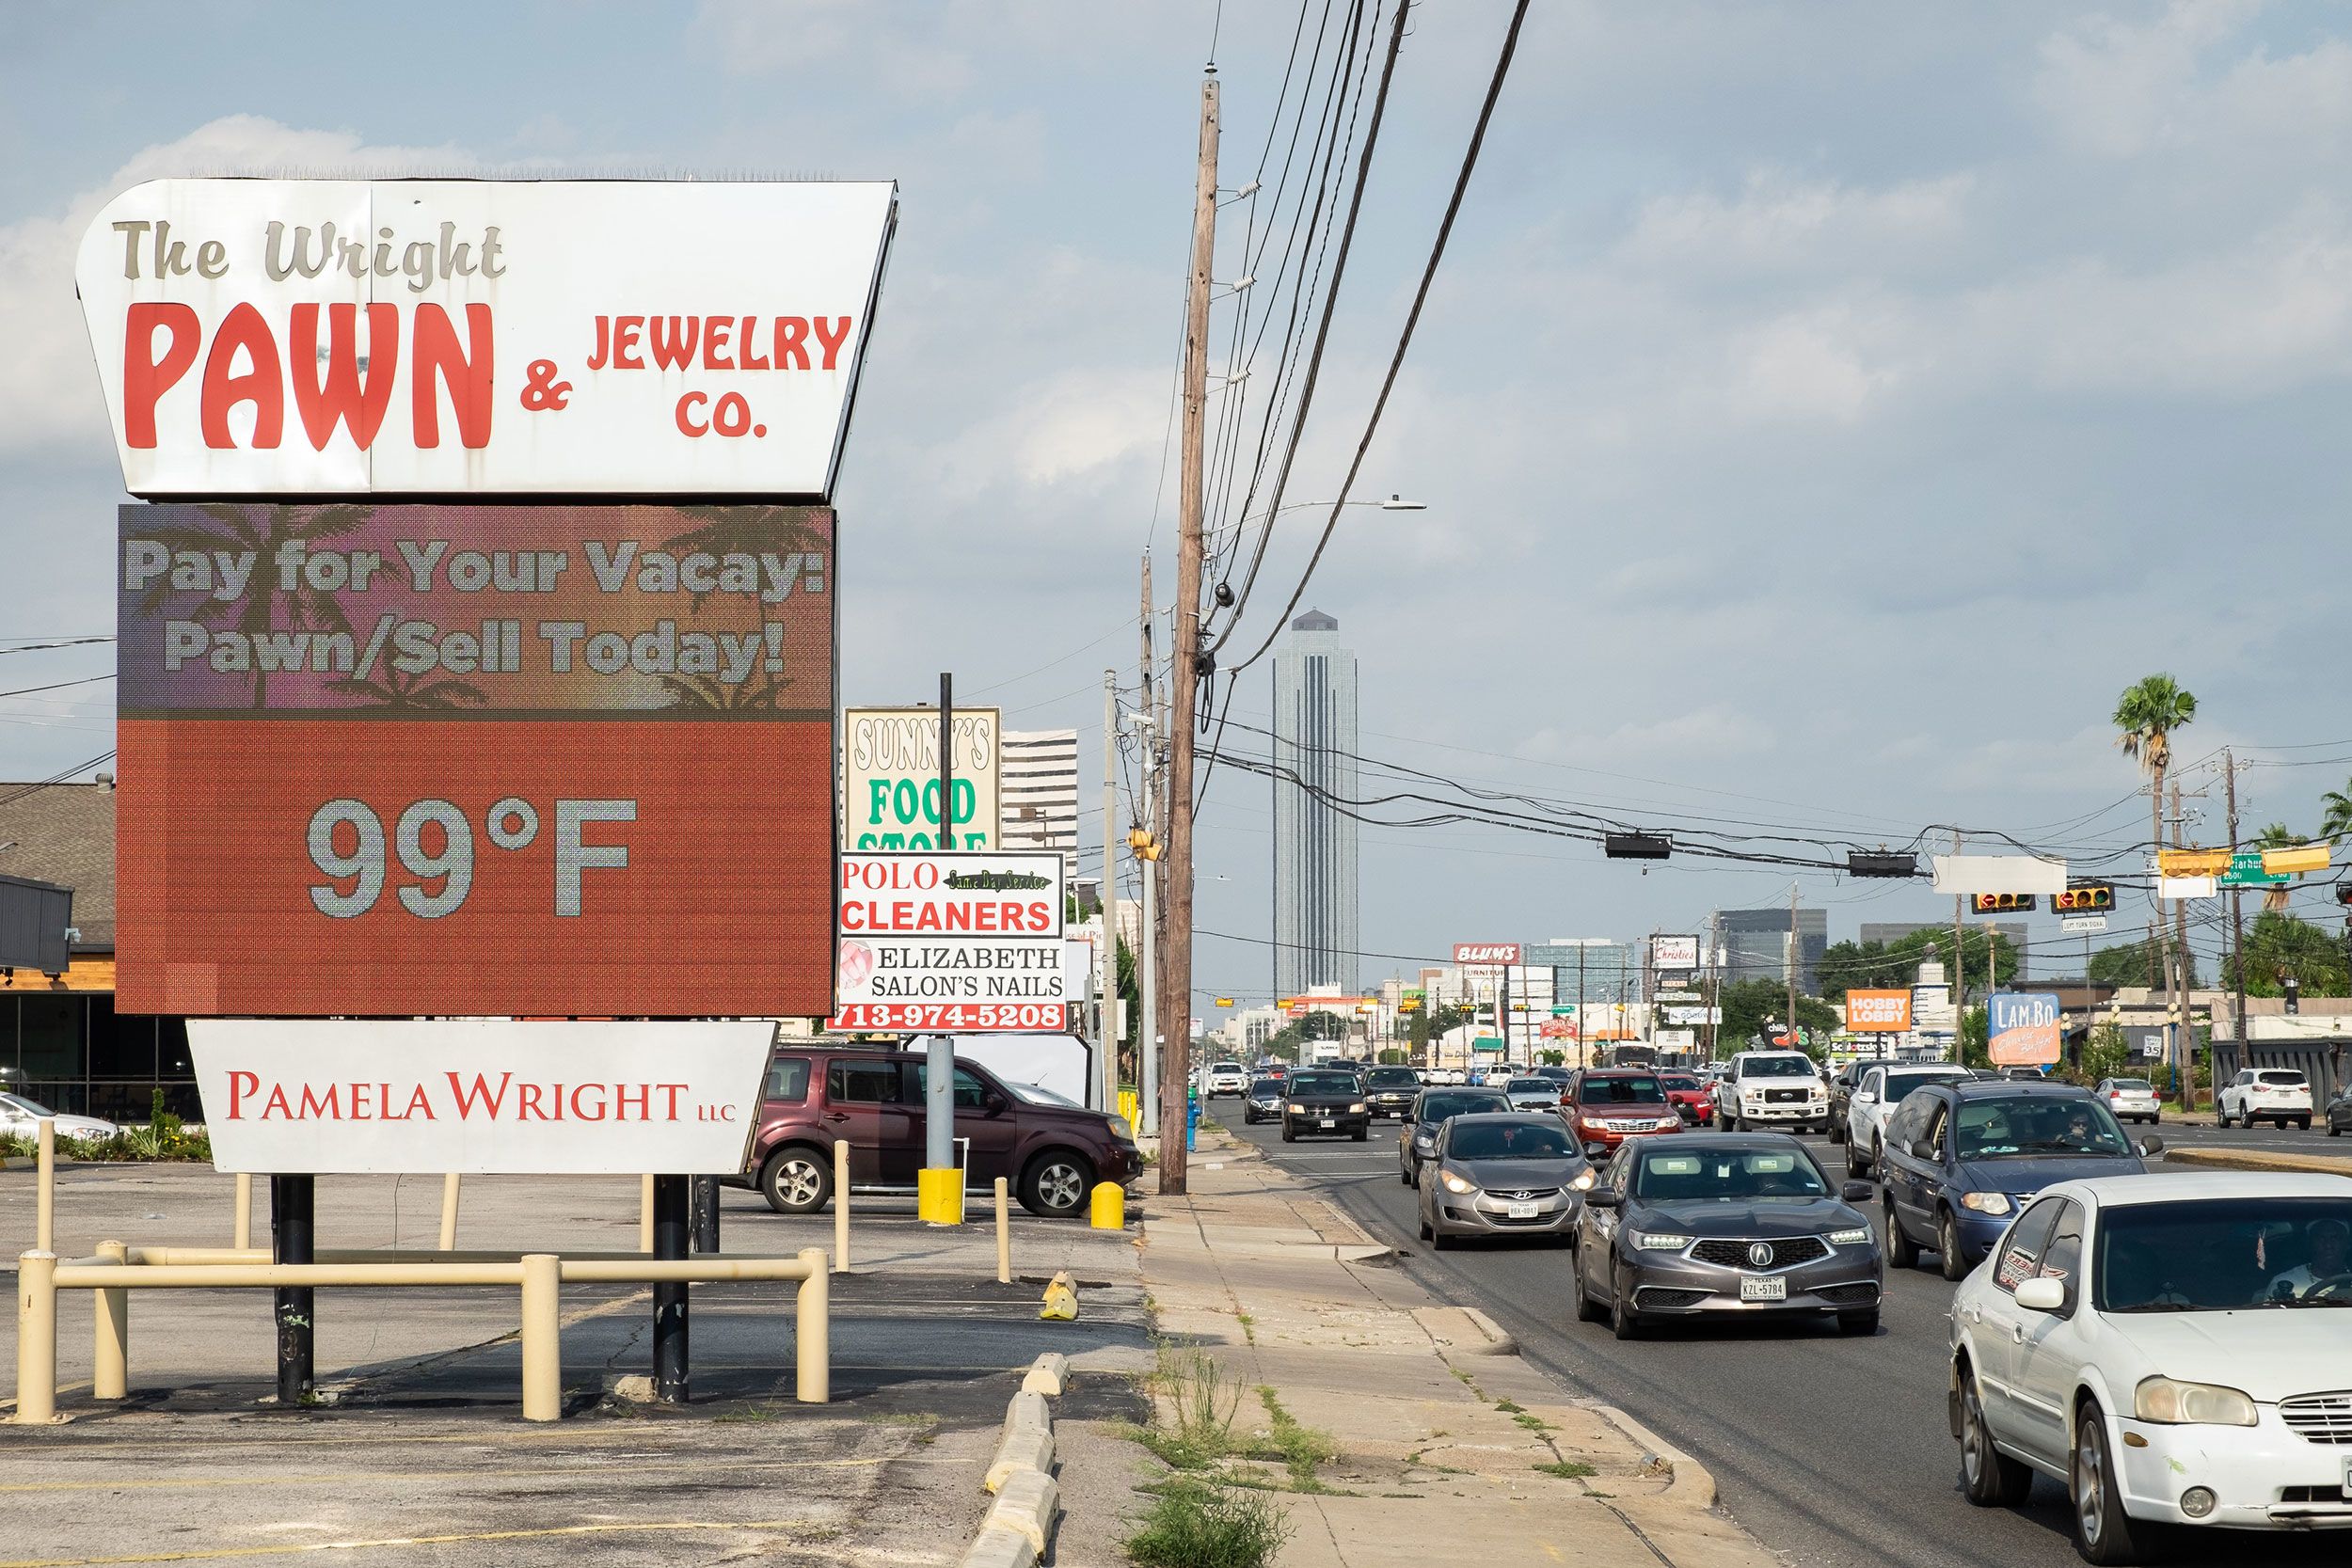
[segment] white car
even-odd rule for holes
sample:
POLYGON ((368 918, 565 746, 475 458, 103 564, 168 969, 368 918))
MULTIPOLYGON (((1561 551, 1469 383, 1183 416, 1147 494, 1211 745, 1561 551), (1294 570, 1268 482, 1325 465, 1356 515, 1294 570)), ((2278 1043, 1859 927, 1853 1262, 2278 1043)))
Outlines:
POLYGON ((1246 1097, 1250 1076, 1239 1062, 1222 1061, 1211 1064, 1206 1070, 1204 1092, 1209 1099, 1224 1095, 1246 1097))
POLYGON ((1789 1126, 1801 1130, 1827 1130, 1830 1122, 1827 1087, 1808 1054, 1794 1051, 1753 1051, 1739 1053, 1729 1059, 1723 1078, 1712 1088, 1716 1127, 1724 1132, 1789 1126))
POLYGON ((2242 1069, 2220 1092, 2217 1106, 2219 1124, 2226 1129, 2233 1120, 2249 1129, 2258 1120, 2273 1120, 2282 1129, 2292 1120, 2302 1130, 2311 1128, 2314 1107, 2310 1085, 2303 1072, 2288 1069, 2242 1069))
POLYGON ((1899 1103, 1915 1090, 1932 1083, 1968 1080, 1972 1075, 1967 1068, 1947 1064, 1924 1064, 1914 1066, 1875 1067, 1868 1069, 1856 1085, 1850 1101, 1845 1140, 1848 1177, 1860 1178, 1872 1173, 1883 1149, 1885 1124, 1899 1103))
POLYGON ((2352 1182, 2331 1175, 2217 1172, 2066 1181, 2043 1190, 1953 1296, 1948 1414, 1967 1497, 1982 1507, 2023 1503, 2037 1471, 2066 1485, 2077 1552, 2094 1564, 2137 1562, 2154 1525, 2280 1530, 2352 1528, 2352 1391, 2344 1386, 2352 1267, 2352 1182))
POLYGON ((2108 1101, 2109 1108, 2120 1120, 2144 1120, 2153 1125, 2161 1123, 2161 1105, 2151 1082, 2141 1078, 2111 1078, 2100 1081, 2093 1093, 2108 1101))
POLYGON ((0 1092, 0 1133, 36 1138, 40 1120, 54 1119, 56 1135, 60 1138, 90 1139, 114 1137, 119 1131, 119 1125, 105 1119, 56 1112, 43 1104, 17 1092, 0 1092))

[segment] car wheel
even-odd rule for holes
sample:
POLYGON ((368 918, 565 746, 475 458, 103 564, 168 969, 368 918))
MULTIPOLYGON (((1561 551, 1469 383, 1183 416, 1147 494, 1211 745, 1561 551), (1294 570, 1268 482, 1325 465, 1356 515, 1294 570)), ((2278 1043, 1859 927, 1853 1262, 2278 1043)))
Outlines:
POLYGON ((1400 1164, 1400 1183, 1409 1188, 1414 1187, 1416 1183, 1413 1175, 1401 1160, 1400 1164))
POLYGON ((1589 1293, 1581 1263, 1581 1250, 1575 1279, 1575 1288, 1579 1322, 1598 1323, 1607 1321, 1608 1313, 1589 1293))
POLYGON ((1994 1445, 1983 1414, 1980 1391, 1972 1373, 1963 1380, 1961 1397, 1962 1480, 1965 1497, 1979 1507, 2015 1507, 2023 1503, 2030 1493, 2034 1474, 2031 1467, 2000 1452, 1994 1445))
POLYGON ((1419 1222, 1419 1238, 1424 1242, 1433 1242, 1434 1238, 1433 1227, 1425 1217, 1419 1222))
POLYGON ((1295 1127, 1287 1117, 1283 1120, 1281 1128, 1281 1139, 1286 1143, 1295 1143, 1297 1135, 1295 1127))
POLYGON ((1630 1282, 1621 1277, 1617 1280, 1610 1313, 1610 1324, 1614 1338, 1623 1341, 1640 1338, 1645 1326, 1632 1305, 1633 1291, 1630 1282))
POLYGON ((792 1146, 776 1151, 763 1165, 759 1174, 758 1188, 772 1210, 784 1214, 804 1214, 823 1210, 832 1196, 833 1179, 830 1162, 822 1152, 808 1146, 792 1146))
POLYGON ((1965 1278, 1968 1272, 1954 1213, 1947 1209, 1942 1212, 1938 1227, 1938 1245, 1942 1275, 1947 1280, 1956 1282, 1965 1278))
POLYGON ((1020 1182, 1020 1202, 1032 1212, 1046 1218, 1071 1218, 1086 1211, 1095 1174, 1082 1156, 1066 1149, 1049 1150, 1031 1162, 1020 1182))
POLYGON ((1726 1111, 1720 1119, 1722 1130, 1727 1132, 1738 1132, 1740 1128, 1736 1115, 1726 1111))
POLYGON ((2307 1117, 2297 1117, 2297 1131, 2309 1132, 2311 1125, 2311 1119, 2307 1117))
POLYGON ((2337 1124, 2331 1119, 2328 1128, 2328 1134, 2332 1137, 2342 1135, 2343 1128, 2337 1124))
POLYGON ((2070 1472, 2070 1495, 2073 1532, 2077 1554, 2093 1564, 2126 1564, 2139 1561, 2140 1552, 2132 1533, 2132 1522, 2122 1508, 2119 1476, 2115 1472, 2107 1448, 2103 1414, 2095 1403, 2086 1402, 2078 1413, 2075 1447, 2070 1472))
POLYGON ((1352 1134, 1352 1141, 1364 1142, 1368 1140, 1369 1128, 1358 1128, 1352 1134))
POLYGON ((1846 1147, 1845 1162, 1848 1180, 1861 1180, 1868 1175, 1868 1168, 1863 1162, 1859 1148, 1850 1142, 1846 1147))
POLYGON ((1844 1313, 1838 1315, 1837 1322, 1840 1332, 1853 1337, 1869 1337, 1877 1334, 1881 1321, 1880 1312, 1875 1308, 1867 1312, 1844 1313))
POLYGON ((1886 1255, 1890 1266, 1905 1269, 1916 1268, 1919 1258, 1919 1248, 1902 1230, 1898 1221, 1894 1203, 1890 1200, 1883 1205, 1883 1230, 1886 1255))

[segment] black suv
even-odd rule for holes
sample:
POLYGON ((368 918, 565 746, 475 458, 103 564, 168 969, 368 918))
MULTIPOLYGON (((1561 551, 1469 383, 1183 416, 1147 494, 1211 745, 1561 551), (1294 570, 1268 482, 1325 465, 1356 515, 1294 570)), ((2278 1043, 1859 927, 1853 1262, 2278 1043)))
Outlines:
POLYGON ((1409 1068, 1398 1066, 1379 1066, 1369 1069, 1365 1075, 1364 1099, 1370 1109, 1369 1114, 1375 1118, 1392 1117, 1402 1120, 1407 1116, 1422 1087, 1419 1074, 1409 1068))
POLYGON ((1370 1117, 1363 1083, 1355 1071, 1318 1068, 1295 1070, 1286 1081, 1280 1112, 1281 1132, 1284 1142, 1293 1142, 1302 1134, 1344 1134, 1359 1142, 1368 1139, 1370 1117))

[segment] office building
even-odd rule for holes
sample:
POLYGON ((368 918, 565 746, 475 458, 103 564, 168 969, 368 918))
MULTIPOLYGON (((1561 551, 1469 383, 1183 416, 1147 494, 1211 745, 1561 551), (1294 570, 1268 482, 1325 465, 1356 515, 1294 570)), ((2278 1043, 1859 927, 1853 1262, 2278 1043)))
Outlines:
POLYGON ((1724 953, 1724 982, 1731 984, 1762 978, 1786 984, 1793 964, 1798 990, 1810 994, 1819 993, 1819 965, 1828 947, 1826 910, 1797 908, 1792 940, 1790 908, 1785 907, 1717 911, 1710 917, 1709 945, 1724 953))
POLYGON ((1351 804, 1359 794, 1358 765, 1358 666, 1354 653, 1342 642, 1335 617, 1311 610, 1294 620, 1287 643, 1277 651, 1272 666, 1273 728, 1274 989, 1278 997, 1295 995, 1320 985, 1355 992, 1359 941, 1359 825, 1332 803, 1351 804))
POLYGON ((1063 855, 1066 880, 1074 878, 1078 793, 1076 732, 1073 730, 1005 731, 1000 739, 1000 844, 1009 850, 1056 850, 1063 855))
MULTIPOLYGON (((1886 946, 1920 931, 1949 932, 1949 923, 1916 922, 1913 923, 1863 923, 1859 928, 1859 940, 1863 944, 1877 943, 1886 946)), ((2029 956, 2027 924, 2021 921, 1989 923, 1993 930, 2007 940, 2017 957, 2016 980, 2026 979, 2029 956)), ((1987 923, 1969 922, 1972 929, 1987 923)))

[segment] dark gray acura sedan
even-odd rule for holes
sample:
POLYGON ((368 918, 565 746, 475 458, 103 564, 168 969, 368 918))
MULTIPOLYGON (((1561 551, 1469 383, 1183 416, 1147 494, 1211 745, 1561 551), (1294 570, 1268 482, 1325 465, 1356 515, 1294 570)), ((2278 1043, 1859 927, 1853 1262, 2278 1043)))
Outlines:
POLYGON ((1868 1220, 1855 1204, 1869 1202, 1873 1190, 1868 1182, 1851 1181, 1836 1191, 1802 1144, 1784 1133, 1670 1134, 1628 1141, 1588 1195, 1579 1227, 1576 1262, 1580 1317, 1610 1322, 1618 1338, 1630 1338, 1662 1319, 1726 1314, 1833 1314, 1846 1333, 1873 1334, 1879 1323, 1884 1268, 1868 1220))

